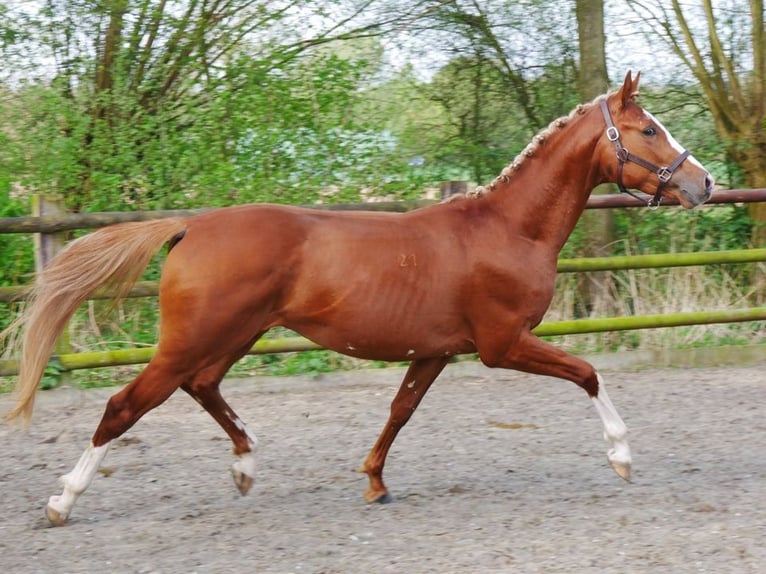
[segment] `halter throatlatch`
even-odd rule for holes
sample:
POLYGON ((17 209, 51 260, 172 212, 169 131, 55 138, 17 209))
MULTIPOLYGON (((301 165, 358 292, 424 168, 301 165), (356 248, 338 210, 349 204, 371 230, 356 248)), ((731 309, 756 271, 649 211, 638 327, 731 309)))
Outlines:
POLYGON ((649 208, 658 208, 661 202, 663 189, 672 176, 674 172, 686 159, 690 154, 689 150, 684 150, 671 164, 665 167, 659 167, 630 153, 621 143, 619 131, 614 125, 605 99, 601 99, 600 105, 607 127, 606 134, 608 139, 615 145, 618 162, 617 184, 620 191, 642 201, 647 201, 628 190, 624 185, 622 179, 624 164, 628 162, 633 162, 651 171, 657 175, 659 182, 655 195, 646 203, 649 208))

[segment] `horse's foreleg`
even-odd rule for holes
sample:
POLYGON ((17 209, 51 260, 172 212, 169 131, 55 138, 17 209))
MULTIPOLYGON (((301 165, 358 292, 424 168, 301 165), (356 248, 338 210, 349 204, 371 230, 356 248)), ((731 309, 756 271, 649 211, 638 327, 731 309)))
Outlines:
POLYGON ((596 373, 598 384, 597 394, 591 397, 604 425, 604 437, 613 446, 608 452, 608 460, 615 472, 626 481, 630 481, 631 473, 631 452, 626 438, 627 428, 608 396, 601 374, 596 373))
POLYGON ((246 495, 252 486, 255 474, 255 462, 254 451, 257 445, 257 438, 229 406, 220 394, 219 385, 222 378, 234 361, 227 360, 201 371, 191 383, 184 384, 182 388, 193 398, 216 420, 233 442, 233 452, 238 458, 232 466, 232 474, 236 485, 241 495, 246 495))
POLYGON ((482 359, 488 366, 506 368, 565 379, 572 381, 585 390, 592 400, 604 426, 604 437, 613 446, 608 452, 608 461, 616 473, 625 480, 630 480, 631 468, 631 452, 626 438, 627 428, 608 396, 603 379, 590 364, 559 349, 541 340, 529 332, 520 337, 516 344, 505 354, 498 357, 478 349, 482 359))
POLYGON ((388 502, 393 500, 383 482, 382 475, 385 460, 389 450, 401 428, 407 423, 430 386, 440 373, 448 361, 447 357, 428 359, 416 360, 411 363, 397 394, 391 404, 389 418, 371 451, 358 471, 368 474, 369 486, 366 490, 364 495, 367 502, 388 502))
POLYGON ((45 513, 52 525, 61 526, 65 523, 77 499, 89 486, 106 454, 111 441, 123 434, 145 413, 165 401, 183 381, 182 377, 170 369, 162 366, 162 361, 155 358, 142 373, 123 389, 109 399, 104 414, 91 442, 72 471, 60 478, 64 488, 61 495, 50 497, 45 513))

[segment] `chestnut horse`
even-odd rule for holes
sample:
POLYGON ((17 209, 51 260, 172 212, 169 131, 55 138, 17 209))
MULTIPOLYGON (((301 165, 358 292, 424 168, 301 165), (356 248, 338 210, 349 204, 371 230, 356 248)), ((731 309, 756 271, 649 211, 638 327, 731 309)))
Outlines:
POLYGON ((125 294, 163 243, 170 243, 160 282, 160 330, 156 356, 133 381, 110 398, 91 442, 72 471, 62 477, 63 494, 51 497, 45 512, 53 525, 65 524, 76 500, 90 484, 111 443, 180 387, 217 420, 234 444, 233 480, 243 496, 251 488, 256 471, 256 437, 223 399, 218 388, 225 373, 270 328, 283 325, 332 350, 360 358, 412 362, 390 407, 390 416, 360 469, 368 475, 367 502, 391 500, 382 478, 385 459, 394 440, 452 355, 477 352, 485 365, 568 379, 584 389, 595 405, 610 446, 607 459, 620 478, 630 479, 631 457, 624 424, 594 367, 537 338, 530 331, 541 322, 553 296, 558 254, 580 217, 592 187, 608 181, 656 195, 675 198, 687 209, 701 204, 710 197, 713 182, 708 172, 676 143, 664 127, 635 102, 639 77, 627 74, 621 89, 575 109, 570 115, 554 121, 490 184, 462 198, 402 214, 363 212, 331 212, 276 205, 249 205, 213 210, 200 215, 109 226, 71 242, 38 277, 33 299, 20 320, 24 329, 17 404, 9 416, 30 419, 35 393, 55 341, 73 312, 96 288, 107 286, 125 294))

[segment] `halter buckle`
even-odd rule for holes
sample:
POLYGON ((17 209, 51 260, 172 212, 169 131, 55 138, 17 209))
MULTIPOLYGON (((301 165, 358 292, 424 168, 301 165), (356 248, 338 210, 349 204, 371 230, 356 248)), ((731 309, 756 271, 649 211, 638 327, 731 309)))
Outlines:
POLYGON ((616 155, 618 159, 622 162, 627 162, 630 158, 630 153, 628 149, 619 145, 616 150, 616 155))
POLYGON ((620 136, 618 129, 614 126, 609 126, 611 127, 607 127, 606 134, 607 137, 609 141, 614 142, 618 141, 620 136))
POLYGON ((662 183, 667 183, 671 178, 674 172, 667 167, 661 167, 657 172, 657 176, 662 183))

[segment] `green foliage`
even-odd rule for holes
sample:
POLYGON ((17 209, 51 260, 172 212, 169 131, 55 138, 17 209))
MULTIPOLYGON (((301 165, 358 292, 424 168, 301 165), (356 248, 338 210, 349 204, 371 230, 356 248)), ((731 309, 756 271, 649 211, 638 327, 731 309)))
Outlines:
POLYGON ((69 371, 58 361, 55 358, 50 361, 46 367, 39 387, 44 390, 55 388, 59 385, 62 379, 69 371))
MULTIPOLYGON (((24 234, 0 234, 0 286, 19 285, 28 282, 28 275, 34 270, 33 251, 33 244, 31 236, 24 234)), ((15 217, 29 214, 29 207, 22 201, 13 197, 12 174, 8 164, 0 159, 0 218, 15 217)), ((0 313, 0 333, 14 320, 16 305, 2 305, 0 313)), ((0 131, 0 158, 4 157, 2 150, 7 141, 0 131)))
POLYGON ((293 203, 310 203, 316 201, 359 201, 361 191, 375 195, 388 193, 398 183, 406 190, 410 173, 406 158, 399 153, 396 137, 382 125, 353 111, 359 97, 358 90, 369 71, 366 61, 344 60, 333 54, 318 54, 308 60, 264 72, 256 61, 245 60, 239 63, 231 73, 240 83, 257 84, 260 88, 233 93, 229 105, 246 111, 239 125, 232 162, 238 201, 268 200, 293 203))
POLYGON ((225 205, 257 201, 300 203, 361 200, 360 189, 368 195, 403 197, 423 184, 392 131, 354 111, 360 89, 370 72, 365 61, 344 60, 333 54, 318 54, 309 59, 287 62, 277 68, 244 56, 232 63, 221 78, 208 88, 218 95, 201 108, 194 101, 176 102, 169 108, 160 107, 151 114, 142 113, 128 95, 111 94, 110 105, 114 115, 106 119, 93 119, 87 110, 78 110, 74 102, 51 87, 33 87, 16 92, 8 117, 18 135, 5 150, 19 183, 38 191, 62 190, 71 209, 95 211, 225 205))
POLYGON ((302 352, 271 355, 260 355, 250 356, 242 360, 233 370, 242 374, 263 374, 273 376, 298 375, 315 375, 349 368, 353 365, 354 361, 331 351, 316 350, 302 352))
POLYGON ((519 114, 512 101, 501 98, 503 87, 502 77, 495 65, 487 59, 462 57, 453 60, 437 73, 428 87, 429 98, 442 108, 445 126, 435 133, 432 156, 439 163, 449 165, 464 165, 468 170, 465 179, 482 182, 499 172, 507 162, 509 154, 502 142, 527 139, 513 128, 522 124, 518 121, 519 114), (521 137, 513 137, 514 132, 521 137))
POLYGON ((616 246, 618 254, 629 252, 638 253, 653 253, 737 249, 747 246, 751 229, 751 224, 745 207, 731 205, 689 212, 684 212, 673 208, 653 210, 637 209, 618 211, 616 215, 616 236, 621 239, 616 246))
POLYGON ((528 112, 521 103, 507 75, 495 59, 476 55, 454 58, 436 74, 430 83, 420 89, 425 96, 418 99, 423 105, 435 107, 427 131, 420 122, 410 126, 411 132, 417 134, 418 152, 439 168, 445 179, 466 179, 478 183, 488 183, 522 150, 533 136, 553 119, 567 114, 578 102, 576 87, 576 70, 572 62, 544 64, 537 75, 525 81, 526 94, 534 101, 535 118, 539 123, 530 120, 528 112))
MULTIPOLYGON (((34 270, 33 251, 33 242, 31 236, 24 234, 0 234, 0 285, 5 286, 19 285, 28 282, 28 276, 34 270)), ((23 202, 12 197, 11 192, 10 174, 6 172, 0 166, 0 218, 28 215, 28 207, 23 202)), ((13 320, 13 313, 4 313, 0 314, 0 332, 13 320)))

